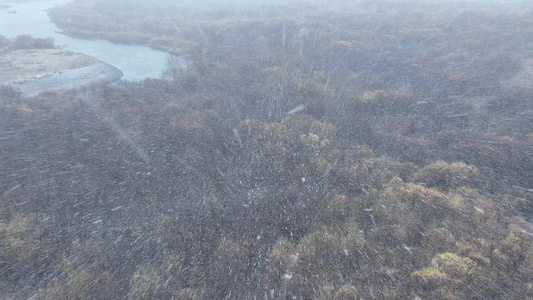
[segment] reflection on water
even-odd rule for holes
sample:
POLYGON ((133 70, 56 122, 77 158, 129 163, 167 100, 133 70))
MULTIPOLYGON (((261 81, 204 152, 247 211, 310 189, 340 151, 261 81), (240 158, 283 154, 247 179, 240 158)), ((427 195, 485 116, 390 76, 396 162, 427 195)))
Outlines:
POLYGON ((10 38, 14 37, 21 34, 30 34, 36 37, 53 37, 56 44, 63 48, 84 53, 95 57, 122 70, 124 74, 124 79, 131 80, 141 80, 147 77, 158 77, 163 71, 165 67, 166 57, 166 53, 142 46, 122 45, 100 40, 84 40, 72 38, 59 33, 60 29, 50 22, 46 10, 56 5, 62 5, 72 0, 47 0, 28 3, 12 3, 0 1, 0 3, 12 6, 6 10, 0 10, 0 34, 10 38))

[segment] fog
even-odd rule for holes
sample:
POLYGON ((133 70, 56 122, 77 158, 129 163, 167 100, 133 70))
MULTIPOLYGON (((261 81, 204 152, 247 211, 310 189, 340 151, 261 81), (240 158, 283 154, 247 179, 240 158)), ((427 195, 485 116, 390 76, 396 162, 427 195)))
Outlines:
POLYGON ((533 6, 530 1, 359 0, 299 1, 43 0, 1 1, 0 9, 0 299, 189 299, 305 299, 328 300, 394 299, 529 299, 533 293, 533 6))

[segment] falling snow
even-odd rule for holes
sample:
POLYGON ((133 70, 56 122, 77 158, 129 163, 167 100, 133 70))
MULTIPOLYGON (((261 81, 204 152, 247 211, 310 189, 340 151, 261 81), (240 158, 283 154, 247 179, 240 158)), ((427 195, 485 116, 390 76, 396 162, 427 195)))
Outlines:
MULTIPOLYGON (((103 82, 83 89, 51 90, 49 85, 36 97, 26 97, 14 86, 0 85, 0 290, 1 299, 230 299, 527 299, 532 294, 533 262, 533 87, 533 33, 532 4, 526 1, 388 1, 219 1, 121 0, 111 1, 47 0, 0 4, 0 56, 22 48, 36 54, 51 44, 41 32, 56 36, 57 48, 82 42, 87 52, 116 53, 108 63, 119 61, 143 73, 136 81, 103 82), (168 57, 163 72, 150 64, 154 52, 168 57), (131 51, 144 51, 141 59, 133 59, 131 51)), ((0 83, 7 76, 0 66, 0 83)))

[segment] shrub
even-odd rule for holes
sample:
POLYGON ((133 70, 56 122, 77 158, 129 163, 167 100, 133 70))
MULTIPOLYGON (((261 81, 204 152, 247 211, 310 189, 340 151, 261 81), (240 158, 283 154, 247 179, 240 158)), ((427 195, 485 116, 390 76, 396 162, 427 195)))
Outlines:
POLYGON ((295 137, 301 137, 302 135, 306 135, 313 134, 316 139, 320 140, 322 144, 326 145, 330 143, 335 141, 336 135, 336 128, 332 124, 325 122, 321 122, 314 118, 308 115, 304 114, 297 114, 286 117, 282 120, 281 124, 286 126, 291 134, 295 137))
POLYGON ((51 49, 55 48, 54 39, 50 37, 46 38, 35 38, 30 35, 18 35, 11 41, 10 48, 11 50, 24 49, 51 49))
POLYGON ((421 182, 430 187, 435 187, 445 191, 463 186, 468 186, 474 184, 479 178, 480 174, 478 169, 474 166, 468 165, 462 162, 448 163, 441 161, 430 164, 414 174, 413 180, 416 182, 421 182))
POLYGON ((420 252, 423 263, 429 263, 434 256, 439 253, 449 252, 455 250, 456 250, 456 239, 451 232, 447 229, 443 227, 432 227, 425 231, 422 239, 420 252))
POLYGON ((293 267, 297 259, 294 245, 288 240, 284 238, 279 238, 270 254, 269 259, 269 275, 275 282, 282 278, 283 275, 293 267))
POLYGON ((411 278, 416 288, 421 288, 422 290, 429 291, 433 290, 449 282, 448 276, 444 273, 433 267, 429 267, 424 269, 415 271, 416 272, 411 273, 411 278))
POLYGON ((358 289, 354 286, 350 285, 344 285, 339 289, 335 292, 334 299, 335 300, 359 300, 360 298, 358 289))
POLYGON ((351 212, 351 202, 348 196, 344 195, 338 195, 327 201, 327 205, 325 209, 326 215, 326 220, 332 222, 341 222, 345 220, 349 216, 351 212))
POLYGON ((116 298, 117 296, 118 287, 114 278, 107 273, 98 274, 94 274, 81 267, 77 266, 70 260, 63 258, 57 266, 54 280, 47 285, 39 288, 37 295, 37 299, 42 300, 55 300, 59 299, 80 300, 90 299, 101 300, 116 298))
POLYGON ((16 88, 10 85, 8 85, 0 84, 0 105, 10 104, 21 98, 22 92, 16 88))
POLYGON ((140 265, 132 276, 130 280, 130 293, 133 300, 149 300, 157 298, 156 293, 158 285, 159 277, 157 270, 151 265, 140 265))
POLYGON ((339 233, 335 228, 323 226, 300 239, 296 249, 298 256, 298 263, 295 272, 296 276, 293 280, 299 288, 300 292, 308 293, 314 289, 317 289, 325 283, 335 283, 338 279, 338 271, 340 267, 342 253, 340 247, 340 237, 339 233))
POLYGON ((454 278, 459 279, 463 279, 472 274, 473 271, 477 264, 469 258, 463 258, 453 253, 448 252, 436 255, 432 260, 431 267, 454 278))
POLYGON ((5 37, 1 35, 0 36, 0 51, 4 49, 9 47, 11 42, 10 41, 10 40, 5 37))
POLYGON ((387 224, 394 225, 399 225, 404 224, 413 229, 413 223, 420 223, 416 226, 435 224, 440 222, 449 214, 450 208, 450 200, 448 196, 435 189, 428 188, 412 183, 405 183, 399 178, 395 177, 385 185, 384 191, 380 201, 383 206, 375 206, 376 217, 378 217, 387 224))
POLYGON ((178 300, 199 300, 201 299, 200 292, 196 289, 189 288, 185 288, 185 289, 178 290, 174 295, 173 299, 178 300))
POLYGON ((530 251, 533 244, 533 236, 524 229, 517 226, 513 226, 510 231, 508 235, 505 239, 500 242, 503 252, 508 255, 513 262, 515 266, 520 263, 526 258, 526 254, 530 251))

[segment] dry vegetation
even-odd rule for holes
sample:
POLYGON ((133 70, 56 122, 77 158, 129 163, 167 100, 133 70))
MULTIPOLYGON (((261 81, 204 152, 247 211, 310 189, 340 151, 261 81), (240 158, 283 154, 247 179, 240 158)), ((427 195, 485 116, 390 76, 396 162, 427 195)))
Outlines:
POLYGON ((2 93, 0 167, 5 175, 0 177, 0 291, 18 298, 57 299, 313 299, 529 299, 533 292, 533 238, 530 220, 533 215, 533 115, 532 92, 525 85, 533 21, 526 8, 505 10, 497 7, 483 10, 452 6, 446 11, 436 4, 418 5, 395 1, 367 1, 368 10, 333 12, 311 6, 266 6, 258 10, 207 10, 185 19, 188 6, 179 11, 174 1, 160 1, 170 18, 161 18, 154 5, 127 6, 125 2, 81 2, 53 9, 52 19, 70 34, 149 44, 153 39, 181 47, 189 60, 185 69, 172 57, 165 78, 94 87, 88 91, 48 92, 37 97, 21 99, 2 93), (287 112, 303 104, 304 110, 288 116, 287 112), (235 15, 248 16, 246 21, 234 19, 235 15))

